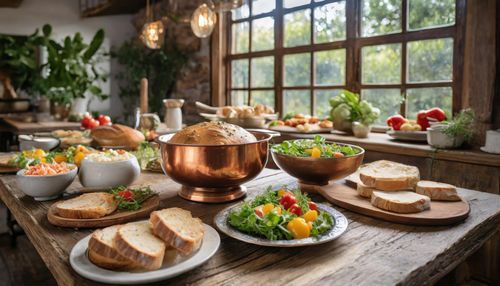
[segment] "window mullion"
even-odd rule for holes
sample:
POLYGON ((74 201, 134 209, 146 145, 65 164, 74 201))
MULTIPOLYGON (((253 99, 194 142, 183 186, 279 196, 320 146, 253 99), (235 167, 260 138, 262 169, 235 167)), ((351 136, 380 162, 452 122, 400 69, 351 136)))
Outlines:
POLYGON ((275 27, 274 31, 275 39, 275 58, 274 72, 275 78, 275 103, 277 111, 281 114, 283 114, 283 106, 284 108, 283 99, 283 54, 282 50, 283 46, 283 10, 283 0, 276 0, 276 6, 274 15, 275 27))

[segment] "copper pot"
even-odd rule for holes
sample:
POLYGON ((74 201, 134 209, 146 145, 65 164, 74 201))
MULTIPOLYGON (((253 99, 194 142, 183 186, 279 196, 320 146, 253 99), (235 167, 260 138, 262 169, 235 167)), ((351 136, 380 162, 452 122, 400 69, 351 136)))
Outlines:
POLYGON ((174 144, 168 142, 174 134, 160 136, 157 141, 160 145, 160 154, 163 171, 176 182, 182 185, 179 195, 186 199, 199 202, 224 202, 238 199, 246 194, 246 189, 242 184, 251 180, 257 176, 265 166, 268 160, 269 140, 276 135, 261 131, 251 131, 258 140, 253 143, 222 145, 206 145, 174 144))

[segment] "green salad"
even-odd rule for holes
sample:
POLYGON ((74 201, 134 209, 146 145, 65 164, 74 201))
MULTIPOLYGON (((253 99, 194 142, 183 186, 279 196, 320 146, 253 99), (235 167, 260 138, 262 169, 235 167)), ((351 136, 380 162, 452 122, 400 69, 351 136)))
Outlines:
POLYGON ((280 144, 273 145, 272 150, 277 153, 287 155, 299 157, 328 158, 335 158, 358 154, 360 150, 347 145, 342 145, 327 143, 324 137, 317 135, 312 139, 301 139, 295 140, 285 141, 280 144))
POLYGON ((131 188, 124 186, 119 186, 109 190, 109 193, 113 194, 118 203, 118 209, 121 210, 135 211, 140 209, 143 202, 144 202, 148 199, 156 194, 149 186, 147 187, 135 188, 131 188))
POLYGON ((317 207, 316 203, 312 202, 309 197, 298 189, 289 190, 284 188, 277 190, 268 187, 265 193, 257 196, 251 201, 245 203, 239 208, 230 212, 228 219, 228 223, 233 227, 243 232, 254 236, 266 238, 270 240, 282 240, 301 239, 311 237, 317 237, 332 229, 334 225, 334 221, 331 215, 324 211, 320 211, 317 207))

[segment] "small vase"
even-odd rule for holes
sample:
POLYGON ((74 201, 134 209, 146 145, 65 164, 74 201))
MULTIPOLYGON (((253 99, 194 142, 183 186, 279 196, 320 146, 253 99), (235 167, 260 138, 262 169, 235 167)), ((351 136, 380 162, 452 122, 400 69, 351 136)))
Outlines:
POLYGON ((50 110, 55 119, 61 121, 65 120, 68 117, 71 110, 71 104, 67 103, 62 103, 51 101, 51 103, 50 110))
POLYGON ((166 108, 166 111, 164 120, 167 127, 168 128, 174 130, 178 130, 182 129, 182 112, 181 108, 184 104, 184 100, 182 99, 165 99, 163 101, 166 108))
POLYGON ((355 137, 360 138, 367 138, 371 130, 371 125, 364 124, 356 121, 352 123, 352 130, 353 132, 355 137))

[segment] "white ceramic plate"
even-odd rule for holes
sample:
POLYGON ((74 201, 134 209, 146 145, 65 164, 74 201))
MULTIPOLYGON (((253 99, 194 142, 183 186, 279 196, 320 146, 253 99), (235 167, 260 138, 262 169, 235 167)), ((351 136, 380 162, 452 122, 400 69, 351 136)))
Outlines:
POLYGON ((387 133, 390 136, 395 139, 403 141, 423 142, 427 142, 427 131, 404 131, 388 130, 387 133))
POLYGON ((346 231, 348 224, 347 218, 341 213, 335 209, 327 205, 319 203, 317 205, 319 210, 328 212, 332 217, 334 221, 334 226, 327 232, 316 238, 312 237, 302 239, 288 240, 274 240, 274 241, 263 238, 253 236, 242 232, 229 225, 228 220, 229 213, 233 210, 240 207, 244 203, 240 203, 224 209, 217 214, 214 219, 215 224, 218 229, 227 235, 241 241, 252 244, 264 246, 277 247, 298 247, 321 244, 331 241, 337 238, 346 231))
POLYGON ((220 237, 216 230, 205 224, 205 235, 200 249, 195 253, 189 256, 181 257, 178 255, 175 261, 164 262, 162 268, 153 271, 135 272, 125 272, 107 270, 99 267, 90 262, 87 255, 87 248, 90 235, 79 241, 72 249, 70 255, 70 263, 72 267, 77 273, 86 278, 98 282, 114 284, 129 284, 148 283, 168 279, 193 269, 202 264, 212 257, 218 249, 220 244, 220 237))
POLYGON ((268 129, 275 131, 286 133, 303 133, 307 134, 312 133, 329 133, 334 129, 332 128, 322 128, 317 125, 313 125, 313 127, 308 131, 300 131, 296 128, 295 127, 287 126, 281 125, 283 126, 270 126, 268 129))

